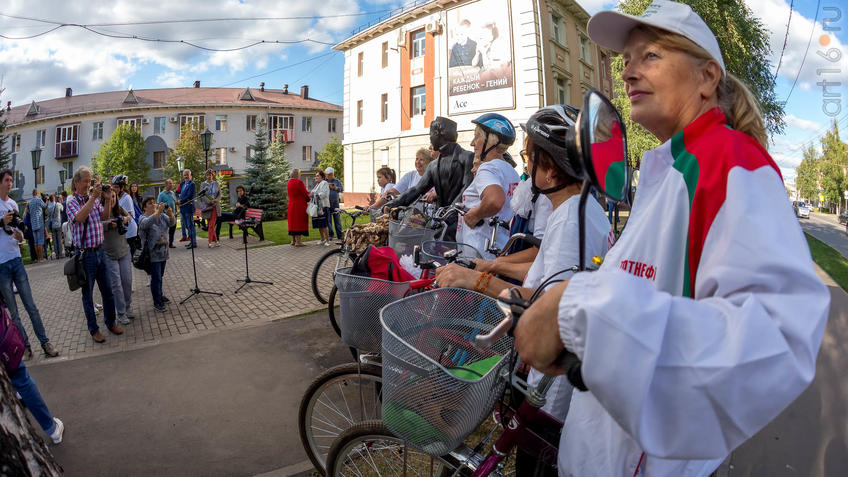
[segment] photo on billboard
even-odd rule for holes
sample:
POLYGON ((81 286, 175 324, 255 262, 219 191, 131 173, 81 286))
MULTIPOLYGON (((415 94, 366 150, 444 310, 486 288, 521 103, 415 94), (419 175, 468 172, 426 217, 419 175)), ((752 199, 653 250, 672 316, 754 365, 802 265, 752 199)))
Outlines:
POLYGON ((448 103, 448 111, 450 115, 497 109, 514 108, 514 79, 510 6, 508 0, 480 0, 447 11, 448 103))

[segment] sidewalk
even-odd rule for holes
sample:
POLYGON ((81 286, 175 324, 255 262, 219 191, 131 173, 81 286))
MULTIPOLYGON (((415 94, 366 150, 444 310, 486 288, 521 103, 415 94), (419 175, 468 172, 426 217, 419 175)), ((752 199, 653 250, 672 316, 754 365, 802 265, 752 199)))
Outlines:
MULTIPOLYGON (((171 251, 164 278, 164 293, 171 300, 166 313, 155 313, 145 273, 134 268, 133 285, 133 310, 137 318, 129 325, 121 325, 125 334, 118 336, 108 333, 103 322, 103 313, 98 313, 98 324, 107 340, 104 344, 95 343, 88 332, 82 306, 80 291, 70 292, 62 270, 65 260, 54 260, 26 267, 30 284, 49 338, 61 353, 59 358, 46 359, 32 330, 29 318, 18 297, 18 309, 33 346, 34 358, 27 362, 28 366, 126 350, 239 326, 256 321, 267 321, 326 308, 313 297, 310 282, 312 270, 316 260, 330 249, 310 243, 307 247, 297 248, 288 245, 248 248, 251 279, 273 281, 273 285, 249 284, 237 294, 233 293, 245 273, 244 254, 239 236, 231 240, 223 237, 221 247, 209 249, 204 239, 198 239, 198 246, 195 250, 199 285, 202 290, 222 292, 224 296, 196 295, 182 305, 177 304, 194 289, 191 254, 182 244, 171 251)), ((102 302, 95 286, 95 301, 102 302)))

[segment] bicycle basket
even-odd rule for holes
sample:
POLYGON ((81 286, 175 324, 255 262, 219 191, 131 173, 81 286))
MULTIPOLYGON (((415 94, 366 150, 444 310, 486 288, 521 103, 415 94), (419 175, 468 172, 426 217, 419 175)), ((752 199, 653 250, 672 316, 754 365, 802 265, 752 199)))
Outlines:
POLYGON ((350 274, 351 267, 336 270, 334 282, 338 290, 340 309, 340 321, 341 339, 347 345, 366 352, 379 352, 381 348, 381 327, 379 319, 379 312, 382 307, 403 297, 409 288, 409 282, 395 282, 350 274))
POLYGON ((389 228, 388 245, 397 252, 398 257, 405 255, 412 255, 414 246, 419 245, 426 241, 433 240, 441 231, 441 229, 434 229, 411 224, 405 224, 402 222, 392 220, 389 224, 389 228))
POLYGON ((422 260, 427 262, 432 261, 438 265, 443 266, 447 264, 448 260, 444 258, 444 254, 452 250, 458 250, 457 257, 472 260, 476 258, 483 258, 477 249, 472 246, 458 242, 434 240, 426 241, 421 244, 422 260))
POLYGON ((432 456, 444 455, 455 448, 486 418, 505 387, 512 350, 512 337, 501 337, 492 348, 480 348, 472 342, 475 335, 489 331, 505 317, 493 299, 472 291, 454 288, 442 288, 411 296, 385 306, 381 311, 383 362, 383 392, 382 415, 385 424, 393 433, 432 456))

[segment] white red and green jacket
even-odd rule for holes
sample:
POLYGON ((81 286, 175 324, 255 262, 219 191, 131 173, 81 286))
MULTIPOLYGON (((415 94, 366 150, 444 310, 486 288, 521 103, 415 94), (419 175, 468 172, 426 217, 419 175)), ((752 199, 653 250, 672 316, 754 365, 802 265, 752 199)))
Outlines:
POLYGON ((814 271, 808 246, 789 202, 778 168, 765 150, 749 136, 729 128, 719 108, 707 112, 661 146, 644 154, 632 212, 622 236, 609 252, 600 271, 575 274, 561 300, 558 318, 562 343, 582 359, 582 373, 589 392, 575 392, 563 430, 559 456, 560 476, 632 476, 640 463, 638 475, 687 477, 710 475, 733 449, 755 434, 785 408, 811 383, 829 309, 830 294, 814 271))

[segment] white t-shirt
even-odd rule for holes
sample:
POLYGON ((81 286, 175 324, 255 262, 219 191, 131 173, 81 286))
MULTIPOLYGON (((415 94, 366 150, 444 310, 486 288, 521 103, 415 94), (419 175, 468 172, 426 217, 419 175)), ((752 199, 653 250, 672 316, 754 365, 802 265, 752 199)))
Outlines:
MULTIPOLYGON (((514 215, 511 206, 511 199, 515 189, 520 182, 520 178, 512 166, 504 160, 494 159, 480 165, 471 184, 462 192, 462 204, 470 210, 478 206, 481 202, 482 193, 488 186, 495 185, 501 188, 506 193, 506 199, 497 216, 501 221, 510 221, 514 215)), ((466 226, 462 217, 460 217, 457 230, 457 238, 459 242, 475 247, 485 259, 492 260, 495 256, 485 251, 485 242, 487 238, 491 238, 491 228, 487 223, 473 229, 466 226)), ((498 246, 503 247, 509 239, 509 230, 501 226, 496 241, 498 246)))
POLYGON ((416 170, 412 170, 403 175, 396 185, 395 183, 394 187, 399 193, 403 193, 410 188, 415 186, 420 180, 422 176, 416 170))
MULTIPOLYGON (((12 235, 8 234, 4 231, 0 231, 0 263, 4 263, 15 258, 21 257, 18 241, 12 235)), ((4 216, 10 211, 19 211, 17 203, 10 197, 4 201, 0 199, 0 217, 4 216)))
POLYGON ((395 184, 390 182, 385 185, 385 186, 381 188, 380 193, 381 195, 386 193, 388 191, 395 187, 395 184))
POLYGON ((525 179, 519 183, 515 190, 511 200, 511 204, 514 214, 526 218, 529 216, 528 230, 537 238, 541 239, 544 235, 547 222, 552 210, 552 205, 549 199, 544 194, 540 194, 534 204, 533 200, 532 183, 530 179, 525 179))
MULTIPOLYGON (((135 210, 132 198, 129 193, 124 193, 119 200, 119 206, 125 210, 132 218, 137 219, 135 215, 135 210)), ((130 220, 125 237, 128 239, 137 236, 137 225, 135 220, 130 220)))
MULTIPOLYGON (((579 194, 571 197, 550 213, 540 250, 526 276, 522 286, 534 289, 538 287, 546 280, 558 272, 578 264, 579 258, 579 194)), ((603 209, 595 198, 589 196, 586 206, 585 261, 589 264, 594 255, 604 256, 609 248, 611 236, 611 226, 603 209)), ((563 422, 568 412, 573 387, 565 376, 558 376, 551 385, 546 396, 546 404, 542 409, 563 422)), ((544 375, 532 368, 527 382, 535 387, 544 375)), ((558 274, 553 280, 569 279, 572 275, 571 271, 558 274)), ((546 289, 555 284, 546 284, 546 289)))

